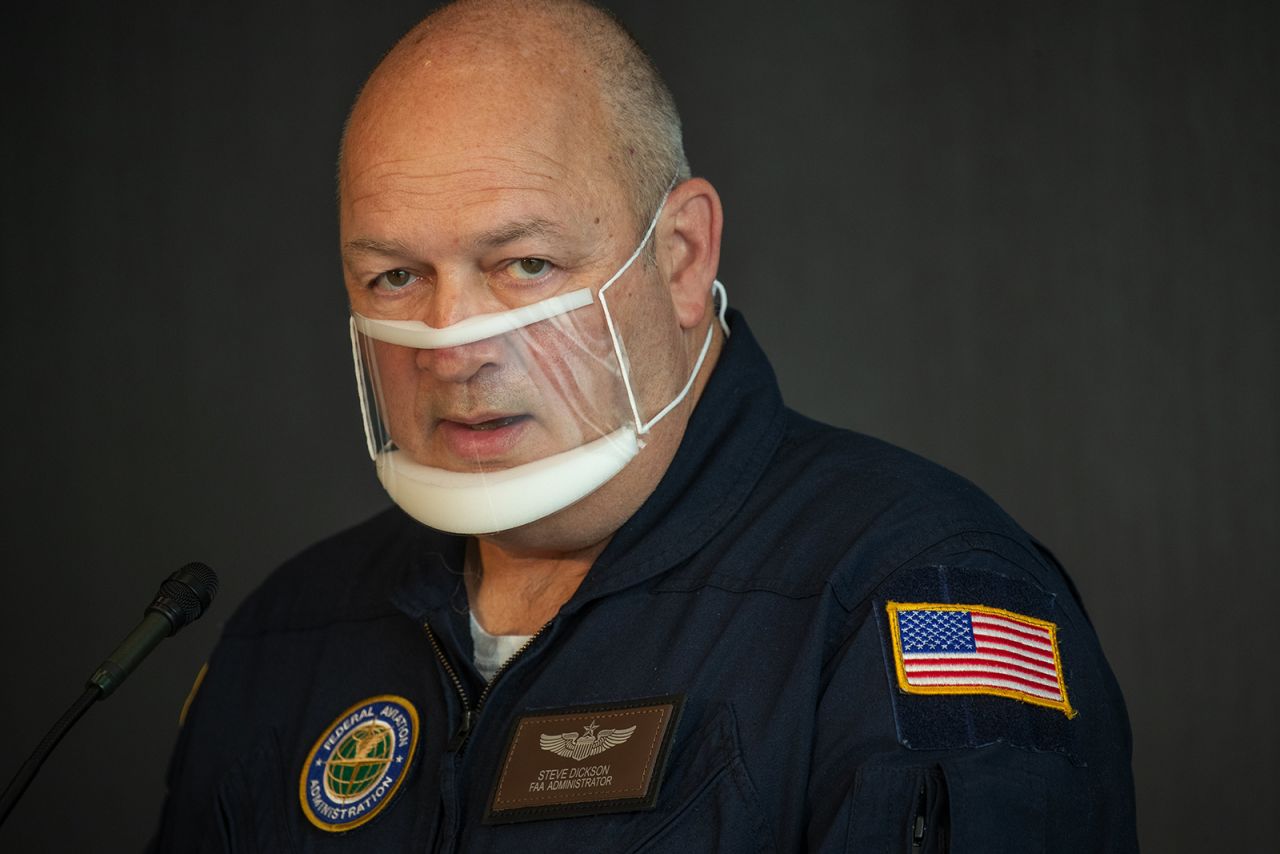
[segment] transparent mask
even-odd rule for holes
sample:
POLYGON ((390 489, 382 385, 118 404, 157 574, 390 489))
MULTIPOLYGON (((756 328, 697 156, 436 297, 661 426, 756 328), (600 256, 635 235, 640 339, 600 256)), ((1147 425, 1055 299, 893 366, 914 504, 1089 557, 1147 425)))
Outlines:
POLYGON ((687 378, 659 368, 664 354, 646 339, 651 325, 632 321, 631 310, 645 299, 661 298, 650 270, 632 269, 659 219, 656 214, 639 247, 613 276, 595 287, 570 280, 558 286, 495 292, 478 285, 470 306, 484 309, 446 326, 434 327, 414 316, 431 317, 427 298, 401 300, 377 318, 353 312, 351 324, 352 347, 368 449, 382 484, 407 513, 430 527, 461 534, 491 533, 518 527, 551 514, 587 496, 617 474, 643 447, 645 434, 687 394, 707 352, 713 331, 709 328, 695 367, 687 378), (627 346, 642 363, 632 366, 627 346))

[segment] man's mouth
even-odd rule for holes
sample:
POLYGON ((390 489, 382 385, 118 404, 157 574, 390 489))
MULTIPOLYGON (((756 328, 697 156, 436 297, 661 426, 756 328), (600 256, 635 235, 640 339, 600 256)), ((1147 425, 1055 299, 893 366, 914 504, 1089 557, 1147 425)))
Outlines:
POLYGON ((491 419, 474 423, 458 422, 461 426, 474 431, 489 431, 509 426, 528 417, 524 415, 514 415, 491 419))
POLYGON ((501 461, 511 453, 535 421, 531 414, 497 415, 478 413, 473 417, 461 415, 440 420, 437 425, 437 433, 447 453, 458 460, 479 461, 501 461))

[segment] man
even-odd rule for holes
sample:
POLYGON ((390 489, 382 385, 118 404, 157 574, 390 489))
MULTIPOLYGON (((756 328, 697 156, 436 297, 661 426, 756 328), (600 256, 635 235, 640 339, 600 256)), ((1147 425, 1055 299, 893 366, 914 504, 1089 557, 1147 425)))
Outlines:
POLYGON ((311 549, 278 571, 231 620, 188 715, 172 765, 160 850, 295 851, 1126 851, 1135 849, 1129 733, 1121 697, 1074 591, 1052 557, 969 483, 886 444, 808 421, 783 407, 768 364, 715 278, 723 212, 713 187, 688 175, 672 100, 643 55, 604 13, 578 2, 493 2, 458 3, 427 18, 397 45, 370 77, 348 121, 340 172, 342 245, 359 387, 371 458, 398 507, 311 549))

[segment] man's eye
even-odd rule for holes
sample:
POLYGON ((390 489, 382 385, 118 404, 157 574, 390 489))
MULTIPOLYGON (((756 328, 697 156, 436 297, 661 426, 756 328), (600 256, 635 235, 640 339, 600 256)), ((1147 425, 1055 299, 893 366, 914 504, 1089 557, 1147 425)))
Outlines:
POLYGON ((418 280, 417 276, 403 269, 397 269, 382 273, 374 279, 374 286, 387 291, 396 291, 401 290, 418 280))
POLYGON ((521 279, 535 279, 545 274, 551 267, 551 263, 543 259, 533 258, 523 258, 510 264, 510 269, 515 277, 521 279))

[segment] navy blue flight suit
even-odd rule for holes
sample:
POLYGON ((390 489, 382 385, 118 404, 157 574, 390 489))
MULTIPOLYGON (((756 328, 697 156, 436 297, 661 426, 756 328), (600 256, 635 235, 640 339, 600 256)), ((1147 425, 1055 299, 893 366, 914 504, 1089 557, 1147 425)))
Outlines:
POLYGON ((463 578, 464 539, 427 530, 394 508, 303 553, 273 574, 228 623, 180 735, 156 847, 164 852, 705 852, 1127 852, 1136 850, 1130 735, 1123 699, 1076 593, 1054 558, 972 484, 920 458, 871 438, 816 423, 784 408, 769 364, 740 316, 731 313, 732 335, 692 417, 678 454, 653 495, 615 535, 571 600, 486 689, 474 667, 463 578), (683 696, 654 808, 494 825, 482 822, 514 721, 532 711, 683 696), (1075 716, 1004 695, 907 693, 898 688, 887 602, 978 604, 1052 623, 1057 629, 1062 676, 1075 716), (374 819, 344 833, 327 833, 308 822, 300 802, 300 777, 312 746, 346 708, 387 693, 408 699, 420 717, 420 738, 401 787, 374 819))

